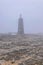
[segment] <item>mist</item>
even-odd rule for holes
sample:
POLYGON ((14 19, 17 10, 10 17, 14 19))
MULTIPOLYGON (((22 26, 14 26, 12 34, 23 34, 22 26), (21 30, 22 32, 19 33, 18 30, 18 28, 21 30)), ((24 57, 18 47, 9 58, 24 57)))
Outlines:
POLYGON ((43 0, 0 0, 0 33, 4 33, 13 32, 17 32, 18 30, 18 19, 20 14, 22 14, 24 25, 24 29, 25 33, 43 33, 43 0))

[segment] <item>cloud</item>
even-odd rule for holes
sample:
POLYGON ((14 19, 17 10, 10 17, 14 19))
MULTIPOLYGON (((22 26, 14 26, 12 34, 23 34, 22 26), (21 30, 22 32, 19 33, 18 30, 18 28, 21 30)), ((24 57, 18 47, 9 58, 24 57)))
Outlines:
MULTIPOLYGON (((42 29, 43 26, 42 23, 43 24, 43 0, 0 0, 0 23, 3 23, 2 25, 3 25, 3 27, 2 26, 0 26, 0 31, 3 31, 3 28, 5 29, 6 27, 8 32, 11 28, 13 29, 13 28, 15 29, 16 28, 17 31, 17 29, 15 25, 17 24, 18 21, 19 14, 22 13, 24 19, 24 26, 25 26, 25 30, 26 32, 29 32, 29 29, 27 29, 27 26, 29 26, 31 32, 34 32, 35 28, 37 33, 38 32, 38 29, 39 29, 39 31, 42 31, 41 29, 42 29), (2 30, 1 30, 1 27, 2 27, 2 30), (13 25, 11 26, 11 24, 13 25), (4 27, 4 25, 6 26, 4 27), (12 21, 10 22, 10 21, 12 21), (39 28, 37 29, 37 28, 39 28), (32 29, 34 29, 32 30, 32 29), (31 25, 32 24, 32 25, 31 25), (10 27, 9 26, 10 26, 10 27), (8 29, 9 28, 9 29, 8 29), (27 29, 27 30, 26 29, 27 29)), ((6 30, 4 30, 5 32, 6 30)), ((0 24, 1 25, 1 24, 0 24)))

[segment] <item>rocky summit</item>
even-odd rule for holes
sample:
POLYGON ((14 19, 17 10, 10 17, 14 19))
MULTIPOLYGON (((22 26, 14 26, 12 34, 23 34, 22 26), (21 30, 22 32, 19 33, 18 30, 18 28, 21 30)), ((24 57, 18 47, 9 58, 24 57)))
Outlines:
POLYGON ((24 34, 26 35, 21 36, 23 35, 4 35, 0 36, 0 65, 43 65, 43 35, 38 35, 28 34, 24 34))

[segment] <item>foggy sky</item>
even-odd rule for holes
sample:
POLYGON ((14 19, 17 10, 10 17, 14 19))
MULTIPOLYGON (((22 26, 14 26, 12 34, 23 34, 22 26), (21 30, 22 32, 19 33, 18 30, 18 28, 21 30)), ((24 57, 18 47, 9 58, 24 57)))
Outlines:
POLYGON ((24 22, 24 27, 25 33, 43 33, 43 0, 0 0, 0 33, 3 32, 1 33, 13 32, 17 32, 18 26, 18 19, 20 14, 22 14, 22 15, 24 22))

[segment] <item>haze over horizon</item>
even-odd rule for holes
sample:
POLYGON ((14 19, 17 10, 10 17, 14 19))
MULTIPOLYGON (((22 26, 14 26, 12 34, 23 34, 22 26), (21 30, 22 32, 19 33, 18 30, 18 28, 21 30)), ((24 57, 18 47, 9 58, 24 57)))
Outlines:
POLYGON ((25 33, 43 33, 43 0, 0 0, 0 33, 14 32, 17 32, 18 30, 18 19, 20 14, 22 14, 22 15, 24 22, 24 27, 25 33))

